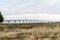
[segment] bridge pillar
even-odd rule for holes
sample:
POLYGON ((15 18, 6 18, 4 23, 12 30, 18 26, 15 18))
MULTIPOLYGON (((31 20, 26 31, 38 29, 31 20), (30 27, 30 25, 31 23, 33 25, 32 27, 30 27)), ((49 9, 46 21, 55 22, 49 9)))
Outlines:
POLYGON ((16 24, 16 20, 14 20, 15 22, 16 24))
POLYGON ((9 20, 8 23, 10 22, 9 20))

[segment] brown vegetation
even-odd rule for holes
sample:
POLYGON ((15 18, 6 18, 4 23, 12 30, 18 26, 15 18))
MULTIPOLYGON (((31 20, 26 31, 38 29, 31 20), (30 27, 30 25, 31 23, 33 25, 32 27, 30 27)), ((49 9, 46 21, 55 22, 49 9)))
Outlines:
POLYGON ((60 40, 60 23, 29 23, 31 24, 27 23, 29 24, 0 24, 0 39, 3 40, 60 40))
POLYGON ((29 40, 38 40, 38 36, 36 35, 31 35, 29 40))

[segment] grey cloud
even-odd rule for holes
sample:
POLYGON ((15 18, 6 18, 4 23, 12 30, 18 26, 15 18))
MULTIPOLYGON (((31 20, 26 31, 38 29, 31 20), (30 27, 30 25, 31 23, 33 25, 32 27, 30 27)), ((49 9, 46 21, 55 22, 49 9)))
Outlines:
POLYGON ((2 4, 5 4, 1 6, 3 7, 1 7, 3 12, 5 11, 5 13, 10 14, 17 14, 15 13, 21 14, 25 12, 25 13, 29 12, 27 13, 36 13, 34 12, 38 13, 42 13, 40 12, 45 13, 43 12, 48 13, 50 12, 50 14, 52 10, 54 12, 52 13, 59 12, 57 10, 60 10, 60 9, 58 9, 56 8, 59 7, 60 8, 59 5, 60 3, 55 2, 59 0, 12 0, 14 1, 11 0, 7 1, 7 0, 2 4), (55 6, 55 4, 56 4, 56 5, 55 6), (5 8, 5 9, 4 10, 4 8, 5 8))
MULTIPOLYGON (((60 14, 60 0, 2 0, 2 1, 0 0, 0 10, 5 17, 10 15, 23 15, 24 16, 23 14, 42 14, 42 13, 45 13, 45 14, 60 14)), ((42 17, 45 20, 44 17, 42 17)), ((47 20, 48 18, 46 18, 47 20)), ((52 17, 51 19, 53 19, 52 17)), ((56 18, 58 18, 56 17, 56 18)), ((35 17, 35 16, 34 17, 35 17)), ((53 16, 52 16, 53 17, 53 16)))

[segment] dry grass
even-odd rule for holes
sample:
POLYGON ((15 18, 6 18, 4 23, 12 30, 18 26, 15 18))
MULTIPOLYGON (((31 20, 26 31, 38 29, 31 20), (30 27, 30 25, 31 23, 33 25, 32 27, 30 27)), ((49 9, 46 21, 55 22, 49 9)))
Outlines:
POLYGON ((60 23, 54 22, 56 23, 39 23, 25 24, 0 24, 0 40, 60 40, 60 23))
POLYGON ((38 35, 31 35, 29 39, 27 40, 38 40, 39 36, 38 38, 38 35))

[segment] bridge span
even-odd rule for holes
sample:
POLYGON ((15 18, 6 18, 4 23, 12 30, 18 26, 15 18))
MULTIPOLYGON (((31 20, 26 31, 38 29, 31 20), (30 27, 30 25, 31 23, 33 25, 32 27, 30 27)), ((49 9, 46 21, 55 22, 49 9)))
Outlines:
POLYGON ((40 20, 4 20, 3 23, 35 23, 44 22, 46 21, 40 20))

